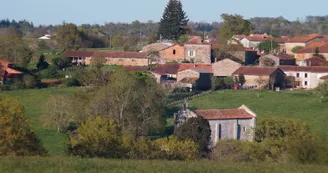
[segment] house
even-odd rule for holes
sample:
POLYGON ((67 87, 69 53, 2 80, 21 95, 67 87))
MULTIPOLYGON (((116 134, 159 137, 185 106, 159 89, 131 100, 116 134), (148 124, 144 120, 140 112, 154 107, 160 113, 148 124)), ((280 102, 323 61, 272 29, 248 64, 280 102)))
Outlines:
POLYGON ((317 87, 320 82, 320 79, 325 76, 328 75, 328 66, 279 66, 279 67, 287 76, 291 76, 295 78, 296 86, 297 88, 301 88, 312 89, 317 87))
POLYGON ((283 36, 279 38, 273 38, 273 41, 279 44, 279 53, 284 53, 285 55, 286 51, 286 47, 285 45, 286 41, 290 38, 289 37, 283 36))
POLYGON ((187 104, 185 101, 183 108, 174 116, 175 123, 175 127, 178 127, 188 120, 189 118, 198 117, 198 116, 202 117, 208 121, 210 126, 211 132, 211 147, 214 147, 219 140, 228 139, 232 139, 248 141, 253 141, 255 136, 254 130, 256 126, 256 119, 257 115, 254 112, 244 105, 236 109, 221 109, 199 110, 190 111, 187 104))
POLYGON ((305 47, 314 42, 318 42, 325 40, 324 36, 320 34, 311 34, 303 36, 298 36, 290 38, 285 42, 286 53, 291 55, 295 55, 294 54, 292 51, 293 48, 298 46, 305 47))
POLYGON ((174 44, 174 45, 167 47, 159 51, 159 57, 165 61, 163 62, 171 62, 175 61, 176 62, 180 62, 184 60, 185 60, 184 54, 185 56, 184 46, 179 44, 174 44))
POLYGON ((297 65, 302 66, 328 66, 328 61, 319 57, 315 56, 312 57, 303 61, 299 61, 298 63, 300 63, 297 65))
POLYGON ((149 44, 147 45, 142 47, 142 48, 141 52, 145 52, 146 53, 152 51, 158 52, 159 51, 163 49, 173 45, 173 43, 158 42, 156 43, 149 44))
POLYGON ((273 89, 277 87, 283 88, 285 83, 285 74, 280 68, 274 67, 266 67, 246 66, 242 66, 233 73, 234 78, 238 78, 238 75, 243 74, 245 78, 246 81, 244 85, 246 87, 250 87, 259 89, 268 86, 269 89, 273 89))
MULTIPOLYGON (((258 54, 257 50, 256 50, 245 48, 241 45, 234 45, 234 44, 227 46, 228 45, 218 44, 214 44, 216 45, 212 45, 212 51, 213 53, 221 49, 229 54, 229 59, 231 59, 235 61, 240 62, 245 65, 253 65, 257 63, 259 57, 258 54)), ((214 62, 218 60, 221 60, 220 57, 214 57, 213 63, 214 62)))
POLYGON ((139 52, 123 52, 103 51, 65 51, 64 56, 66 56, 72 59, 72 64, 79 65, 90 65, 92 57, 98 56, 102 56, 105 57, 106 61, 105 65, 112 65, 133 66, 146 66, 149 64, 149 60, 147 56, 147 53, 139 52))
POLYGON ((13 79, 23 74, 23 73, 14 69, 13 68, 13 63, 7 61, 2 58, 0 60, 0 81, 1 83, 5 83, 8 82, 13 81, 13 79))
POLYGON ((274 38, 270 35, 264 34, 252 34, 250 35, 245 37, 241 39, 240 43, 246 48, 255 49, 257 49, 257 46, 261 43, 267 40, 270 40, 274 38))
POLYGON ((177 78, 178 86, 176 87, 187 87, 192 88, 198 90, 209 90, 211 87, 211 79, 213 75, 212 70, 208 70, 195 67, 197 68, 186 69, 178 72, 177 74, 177 78))
POLYGON ((259 59, 259 66, 267 66, 276 67, 280 65, 295 65, 296 63, 295 59, 290 57, 286 54, 270 54, 262 56, 259 59))
POLYGON ((233 72, 234 72, 239 68, 241 67, 241 63, 238 62, 230 59, 229 58, 225 58, 225 59, 212 63, 212 66, 213 76, 219 77, 223 77, 232 76, 233 72))
POLYGON ((228 40, 227 44, 241 44, 241 40, 247 36, 245 35, 233 35, 231 39, 229 40, 228 40))
POLYGON ((186 43, 185 45, 184 43, 184 52, 185 50, 184 56, 185 60, 195 63, 198 63, 209 64, 212 62, 211 44, 199 38, 194 38, 186 43))
POLYGON ((44 35, 44 36, 37 38, 40 40, 50 40, 51 39, 51 35, 47 34, 44 35))
POLYGON ((295 59, 298 61, 302 61, 311 58, 316 51, 327 60, 328 60, 328 43, 322 42, 313 42, 307 46, 295 52, 295 59))

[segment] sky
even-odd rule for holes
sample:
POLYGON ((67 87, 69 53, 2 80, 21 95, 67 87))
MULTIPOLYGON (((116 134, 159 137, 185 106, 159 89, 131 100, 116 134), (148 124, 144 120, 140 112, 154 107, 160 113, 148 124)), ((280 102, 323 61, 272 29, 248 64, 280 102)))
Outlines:
MULTIPOLYGON (((168 0, 0 0, 1 4, 0 13, 0 19, 20 20, 25 19, 32 22, 36 25, 60 24, 64 22, 69 23, 82 24, 86 23, 91 24, 103 24, 106 22, 122 22, 129 23, 135 20, 145 22, 149 20, 157 22, 160 20, 168 0)), ((235 14, 239 14, 243 16, 247 19, 253 17, 275 17, 282 16, 289 20, 304 19, 308 15, 328 15, 327 7, 328 5, 328 0, 313 0, 309 1, 297 0, 181 0, 185 11, 191 21, 198 21, 211 22, 220 21, 220 14, 224 13, 235 14), (315 5, 315 8, 310 7, 315 5)))

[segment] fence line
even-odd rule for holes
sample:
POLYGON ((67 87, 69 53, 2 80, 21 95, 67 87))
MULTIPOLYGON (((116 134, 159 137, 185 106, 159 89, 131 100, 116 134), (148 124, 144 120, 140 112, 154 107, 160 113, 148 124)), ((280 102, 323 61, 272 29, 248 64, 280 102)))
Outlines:
POLYGON ((181 102, 183 102, 185 100, 190 100, 196 97, 198 97, 206 95, 211 93, 212 92, 210 89, 209 91, 205 91, 198 94, 197 94, 190 96, 186 97, 186 98, 174 101, 166 105, 169 105, 167 106, 171 105, 181 102))

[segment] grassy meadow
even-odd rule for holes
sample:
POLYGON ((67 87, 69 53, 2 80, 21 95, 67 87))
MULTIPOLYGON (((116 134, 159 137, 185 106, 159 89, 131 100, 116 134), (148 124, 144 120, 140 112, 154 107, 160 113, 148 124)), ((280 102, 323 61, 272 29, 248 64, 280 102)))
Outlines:
MULTIPOLYGON (((319 100, 319 96, 309 91, 285 91, 279 92, 265 91, 261 92, 260 97, 257 97, 257 91, 244 91, 222 90, 210 94, 198 97, 188 101, 191 109, 213 109, 236 108, 244 104, 257 113, 258 117, 265 116, 277 116, 303 120, 309 124, 311 130, 327 138, 328 140, 328 131, 324 129, 328 123, 328 102, 320 103, 319 100)), ((2 92, 5 95, 12 96, 20 101, 23 106, 24 106, 26 115, 32 119, 32 128, 41 139, 45 147, 51 156, 60 156, 65 155, 65 152, 63 142, 65 138, 65 134, 58 134, 54 128, 44 128, 40 122, 40 116, 43 107, 50 95, 60 94, 64 94, 68 95, 74 92, 83 90, 83 88, 49 88, 45 89, 21 90, 6 91, 2 92)), ((168 116, 172 116, 174 112, 180 109, 183 103, 178 103, 178 104, 167 106, 166 108, 168 116)), ((173 124, 172 118, 168 118, 168 126, 173 124)))
POLYGON ((282 164, 254 163, 220 163, 212 161, 167 161, 157 160, 149 161, 127 160, 96 159, 86 159, 66 157, 0 157, 0 173, 34 173, 38 172, 49 173, 63 173, 74 172, 81 173, 86 172, 90 173, 109 172, 114 173, 137 172, 147 173, 168 172, 182 173, 199 172, 209 172, 240 173, 318 173, 327 172, 328 166, 314 165, 282 164))

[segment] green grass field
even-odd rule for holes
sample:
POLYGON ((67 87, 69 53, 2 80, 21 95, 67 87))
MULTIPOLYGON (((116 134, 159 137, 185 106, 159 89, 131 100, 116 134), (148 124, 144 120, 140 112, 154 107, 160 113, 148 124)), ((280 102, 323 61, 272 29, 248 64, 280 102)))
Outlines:
POLYGON ((35 173, 39 172, 46 173, 65 173, 72 172, 81 173, 86 172, 91 173, 108 172, 115 173, 138 172, 146 173, 167 172, 183 173, 210 172, 216 173, 220 172, 229 173, 320 173, 327 172, 328 166, 313 165, 283 164, 253 163, 220 163, 212 161, 164 161, 160 160, 148 161, 126 160, 87 159, 85 159, 66 157, 48 157, 44 158, 38 157, 0 157, 0 173, 35 173))
POLYGON ((50 155, 64 155, 64 146, 62 143, 65 138, 65 134, 60 134, 53 128, 45 128, 41 125, 40 120, 40 114, 42 113, 42 109, 47 100, 50 95, 63 94, 67 95, 71 94, 76 91, 84 89, 82 88, 48 88, 46 89, 20 90, 6 91, 1 93, 5 94, 3 95, 8 95, 13 97, 19 100, 24 107, 25 111, 25 115, 29 117, 31 120, 32 131, 33 129, 41 139, 43 144, 48 151, 50 155))
MULTIPOLYGON (((328 102, 320 103, 318 96, 308 91, 287 91, 279 92, 263 91, 258 99, 255 91, 242 91, 222 90, 203 96, 195 98, 192 100, 188 101, 191 109, 213 109, 236 108, 244 104, 258 114, 258 117, 265 116, 277 116, 303 120, 308 123, 312 131, 316 132, 324 136, 328 139, 328 131, 324 130, 328 122, 328 102)), ((22 90, 17 90, 2 92, 6 95, 12 96, 18 99, 24 107, 26 115, 32 119, 32 128, 40 137, 49 154, 53 156, 64 155, 64 146, 62 143, 65 138, 65 134, 58 134, 54 128, 44 128, 41 124, 39 119, 43 106, 50 95, 59 94, 71 94, 76 91, 80 91, 84 88, 50 88, 46 89, 22 90)), ((181 103, 166 107, 168 116, 172 116, 174 112, 181 108, 181 103)), ((172 119, 168 119, 168 125, 172 125, 173 123, 172 119)))
MULTIPOLYGON (((309 126, 312 131, 324 136, 328 140, 328 132, 326 129, 328 122, 328 101, 321 103, 319 96, 309 91, 285 91, 279 92, 265 91, 261 92, 260 97, 257 97, 257 91, 245 91, 221 90, 207 95, 195 98, 192 100, 188 101, 190 109, 214 109, 237 108, 244 104, 256 113, 257 113, 258 117, 271 116, 276 116, 289 118, 302 120, 308 123, 309 126)), ((168 107, 171 113, 181 108, 182 103, 168 107)))

